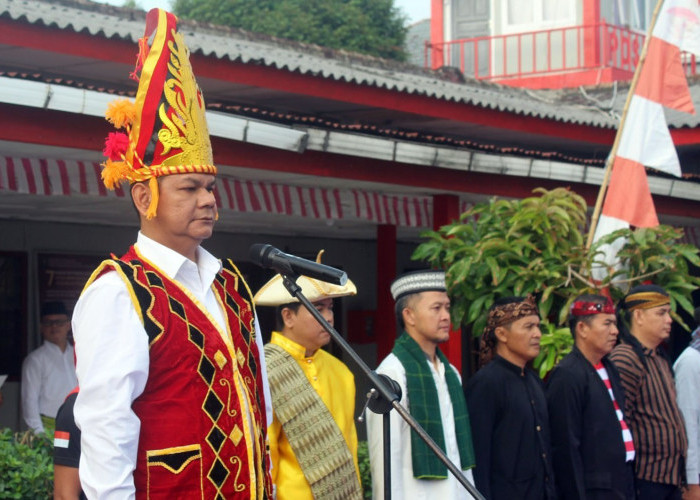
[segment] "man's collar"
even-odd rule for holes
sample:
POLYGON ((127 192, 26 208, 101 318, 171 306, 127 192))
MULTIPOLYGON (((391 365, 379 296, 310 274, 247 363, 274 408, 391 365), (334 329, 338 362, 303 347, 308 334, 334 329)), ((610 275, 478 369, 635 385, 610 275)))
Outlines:
POLYGON ((60 346, 60 345, 57 344, 49 340, 45 339, 44 338, 43 345, 47 345, 47 348, 51 349, 55 349, 62 353, 64 353, 70 348, 72 348, 70 342, 66 342, 66 348, 62 350, 60 346))
MULTIPOLYGON (((139 231, 136 244, 138 252, 151 262, 156 263, 161 270, 170 278, 174 278, 180 269, 189 259, 176 251, 150 238, 139 231)), ((197 249, 197 266, 215 275, 221 268, 221 262, 200 246, 197 249)))
MULTIPOLYGON (((651 348, 646 346, 636 337, 632 333, 632 336, 640 346, 644 355, 647 356, 652 356, 656 354, 658 349, 662 346, 660 342, 656 347, 651 348)), ((627 344, 632 345, 631 341, 622 338, 622 342, 627 344)))
POLYGON ((296 359, 300 360, 308 358, 314 358, 316 354, 321 350, 319 349, 310 356, 305 356, 306 348, 277 331, 273 331, 271 337, 271 342, 283 348, 296 359))
POLYGON ((494 361, 499 363, 506 368, 512 371, 518 375, 523 375, 526 373, 526 369, 512 363, 501 356, 497 354, 494 357, 494 361))

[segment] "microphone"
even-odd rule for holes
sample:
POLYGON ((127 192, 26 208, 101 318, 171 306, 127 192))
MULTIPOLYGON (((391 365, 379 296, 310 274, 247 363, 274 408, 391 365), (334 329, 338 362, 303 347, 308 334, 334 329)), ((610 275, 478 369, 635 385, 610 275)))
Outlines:
POLYGON ((264 268, 272 269, 281 274, 290 275, 302 275, 326 282, 342 286, 346 284, 348 280, 347 274, 343 271, 329 266, 288 254, 282 252, 278 249, 268 244, 253 244, 249 250, 249 258, 256 264, 264 268))

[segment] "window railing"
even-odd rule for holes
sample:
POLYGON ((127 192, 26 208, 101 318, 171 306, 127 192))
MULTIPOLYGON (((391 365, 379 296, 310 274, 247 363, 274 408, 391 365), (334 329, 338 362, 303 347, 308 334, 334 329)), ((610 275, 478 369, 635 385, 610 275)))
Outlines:
MULTIPOLYGON (((616 70, 615 79, 631 78, 639 60, 645 35, 627 28, 602 22, 594 25, 583 25, 520 33, 460 39, 437 44, 425 43, 425 66, 434 69, 443 66, 457 67, 465 76, 483 80, 503 81, 608 68, 616 70)), ((696 60, 693 54, 682 54, 687 74, 696 74, 696 60)))

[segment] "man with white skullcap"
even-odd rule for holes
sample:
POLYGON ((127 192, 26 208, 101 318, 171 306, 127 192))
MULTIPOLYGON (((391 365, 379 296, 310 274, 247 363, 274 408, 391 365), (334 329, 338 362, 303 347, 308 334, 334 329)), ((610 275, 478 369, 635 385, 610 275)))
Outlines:
MULTIPOLYGON (((354 422, 355 386, 353 374, 342 362, 321 348, 330 342, 330 336, 316 319, 284 288, 282 276, 277 274, 254 295, 255 306, 276 306, 276 331, 272 332, 271 342, 264 347, 273 409, 273 421, 268 430, 272 476, 278 500, 310 500, 315 499, 360 500, 362 496, 357 459, 357 435, 354 422)), ((355 285, 350 280, 343 286, 326 283, 301 275, 296 281, 305 296, 328 322, 333 325, 333 298, 357 294, 355 285)))
MULTIPOLYGON (((398 383, 402 392, 401 402, 424 429, 471 481, 471 469, 474 463, 469 417, 459 374, 437 346, 448 341, 450 333, 450 300, 446 292, 445 272, 428 270, 405 274, 393 282, 391 289, 398 321, 403 331, 396 341, 392 353, 383 360, 377 369, 377 373, 387 375, 398 383)), ((391 498, 427 498, 464 499, 472 497, 426 445, 396 413, 391 412, 391 498)), ((373 498, 382 499, 384 494, 383 473, 383 417, 368 411, 367 421, 369 450, 373 482, 373 498)))

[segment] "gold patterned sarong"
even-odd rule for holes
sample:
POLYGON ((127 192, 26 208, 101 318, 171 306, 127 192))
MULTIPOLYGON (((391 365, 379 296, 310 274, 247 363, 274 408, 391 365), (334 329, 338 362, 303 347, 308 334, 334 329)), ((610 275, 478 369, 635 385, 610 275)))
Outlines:
POLYGON ((315 499, 321 500, 362 500, 362 491, 350 451, 340 429, 323 401, 313 388, 294 358, 281 347, 273 344, 268 344, 264 347, 273 408, 282 426, 315 499))

